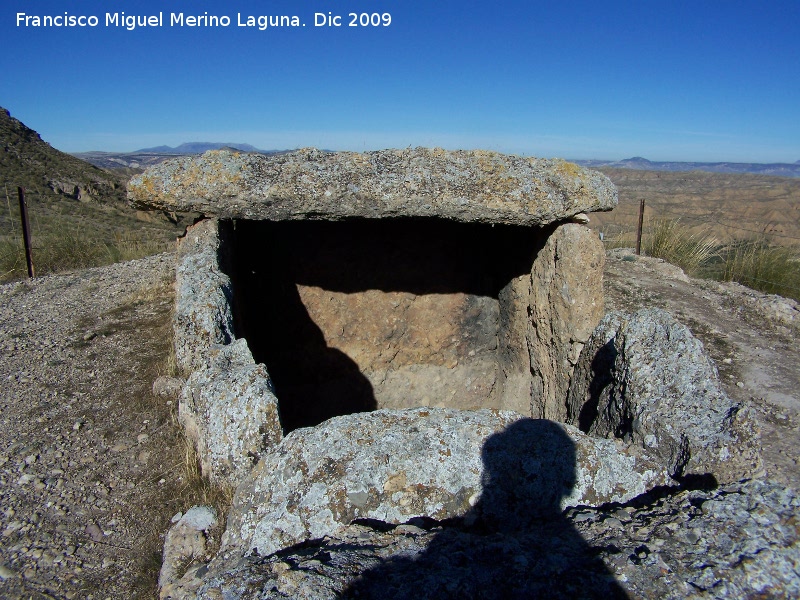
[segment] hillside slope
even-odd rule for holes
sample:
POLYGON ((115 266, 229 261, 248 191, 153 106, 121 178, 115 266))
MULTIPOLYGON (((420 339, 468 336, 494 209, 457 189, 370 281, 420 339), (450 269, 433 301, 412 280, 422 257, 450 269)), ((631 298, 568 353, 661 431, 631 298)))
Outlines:
POLYGON ((608 168, 604 167, 598 169, 610 178, 619 191, 619 205, 610 213, 595 213, 591 215, 591 226, 612 236, 620 232, 634 232, 638 218, 639 200, 646 199, 645 221, 655 218, 680 219, 687 226, 711 232, 722 242, 765 234, 773 244, 797 244, 800 240, 800 178, 793 178, 748 174, 728 174, 697 172, 671 172, 608 168))
POLYGON ((32 193, 37 193, 41 196, 54 196, 63 195, 82 200, 125 200, 125 182, 119 175, 103 170, 75 157, 57 150, 41 139, 38 133, 10 115, 9 111, 0 106, 0 184, 5 194, 14 195, 18 186, 24 187, 32 193))
POLYGON ((726 174, 745 173, 786 177, 800 177, 800 161, 793 163, 765 163, 705 162, 652 161, 641 157, 635 157, 617 161, 595 160, 578 160, 572 161, 583 166, 601 169, 605 168, 677 172, 701 171, 705 172, 726 174))
POLYGON ((194 215, 150 213, 137 212, 128 205, 126 197, 127 175, 102 169, 53 148, 35 131, 10 115, 7 110, 0 108, 0 198, 4 197, 0 210, 0 281, 13 280, 27 275, 21 232, 17 187, 25 187, 31 232, 35 272, 39 274, 102 264, 139 257, 166 250, 192 219, 194 215))

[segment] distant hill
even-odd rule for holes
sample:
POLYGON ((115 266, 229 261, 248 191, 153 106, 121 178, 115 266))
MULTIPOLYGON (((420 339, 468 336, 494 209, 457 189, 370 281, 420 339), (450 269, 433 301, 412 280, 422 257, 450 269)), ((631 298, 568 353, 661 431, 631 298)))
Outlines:
POLYGON ((136 150, 132 154, 144 153, 145 154, 177 154, 181 155, 192 154, 200 154, 209 150, 217 150, 223 148, 230 148, 246 152, 267 153, 256 148, 249 144, 233 143, 197 142, 184 143, 176 147, 160 146, 136 150))
MULTIPOLYGON (((213 142, 188 142, 175 147, 164 145, 124 153, 95 151, 91 152, 75 153, 74 156, 102 168, 116 170, 128 176, 142 171, 150 166, 176 156, 200 154, 206 151, 227 148, 247 152, 266 154, 279 154, 290 150, 260 150, 249 144, 213 142)), ((592 168, 608 168, 655 171, 683 172, 696 171, 726 174, 734 174, 745 173, 796 178, 800 178, 800 161, 789 163, 679 162, 652 161, 638 156, 617 161, 597 159, 581 160, 571 160, 577 164, 592 168)))
POLYGON ((107 171, 78 158, 55 149, 42 139, 38 133, 10 115, 9 111, 0 106, 0 193, 14 197, 18 186, 24 187, 32 194, 43 196, 65 196, 81 200, 125 200, 125 180, 118 174, 107 171))
POLYGON ((800 177, 800 161, 793 163, 751 163, 717 162, 712 163, 698 162, 665 162, 651 161, 641 157, 634 157, 618 161, 596 160, 572 160, 577 164, 588 167, 597 168, 601 167, 674 172, 681 171, 699 171, 717 173, 746 173, 787 177, 800 177))
POLYGON ((168 159, 187 155, 200 154, 209 150, 216 150, 226 148, 246 152, 252 152, 264 154, 277 154, 289 151, 265 150, 260 150, 248 144, 207 142, 192 142, 173 147, 164 145, 155 147, 142 149, 127 153, 94 151, 90 152, 75 153, 74 156, 105 169, 111 169, 129 176, 141 172, 148 167, 168 159))
POLYGON ((174 248, 174 240, 197 215, 178 213, 141 212, 129 207, 126 196, 126 177, 119 173, 105 170, 57 150, 41 139, 38 133, 10 115, 9 111, 0 108, 0 197, 6 196, 0 207, 0 283, 27 276, 26 260, 23 249, 19 206, 17 200, 17 186, 25 187, 35 270, 38 275, 69 269, 100 265, 120 260, 132 259, 174 248))
POLYGON ((591 226, 612 236, 627 231, 632 237, 637 225, 640 200, 646 199, 645 222, 658 218, 679 219, 685 226, 697 228, 697 232, 711 232, 722 242, 765 235, 770 243, 791 245, 800 242, 800 178, 780 177, 749 173, 713 173, 696 170, 691 172, 675 172, 602 166, 597 168, 611 179, 619 191, 619 205, 610 213, 594 213, 590 214, 591 226))

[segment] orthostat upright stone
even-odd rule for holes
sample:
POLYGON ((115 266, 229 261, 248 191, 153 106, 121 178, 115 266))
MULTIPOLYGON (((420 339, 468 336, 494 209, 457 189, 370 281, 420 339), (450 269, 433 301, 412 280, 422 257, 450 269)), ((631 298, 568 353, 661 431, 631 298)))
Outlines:
POLYGON ((200 156, 177 158, 152 167, 129 182, 129 199, 135 207, 174 211, 193 211, 216 217, 275 221, 308 219, 335 220, 366 218, 438 217, 463 222, 499 223, 530 226, 541 226, 570 218, 580 213, 611 210, 617 203, 617 192, 610 180, 600 173, 560 160, 528 158, 485 151, 448 151, 441 149, 416 148, 358 153, 304 149, 277 155, 248 154, 224 150, 210 151, 200 156))
POLYGON ((723 391, 715 365, 691 331, 666 311, 649 307, 630 314, 615 312, 607 314, 597 327, 581 353, 572 378, 567 399, 567 422, 577 425, 591 435, 611 438, 616 437, 641 447, 653 457, 661 460, 672 476, 712 474, 718 481, 727 483, 760 475, 762 471, 759 428, 752 407, 734 401, 723 391))

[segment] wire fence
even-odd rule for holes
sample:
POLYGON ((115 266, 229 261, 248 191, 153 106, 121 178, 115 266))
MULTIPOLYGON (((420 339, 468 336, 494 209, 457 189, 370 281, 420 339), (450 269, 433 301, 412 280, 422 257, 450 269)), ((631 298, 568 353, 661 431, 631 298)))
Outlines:
MULTIPOLYGON (((751 224, 724 220, 717 214, 700 214, 676 211, 668 207, 650 204, 645 207, 647 215, 642 236, 643 254, 661 258, 680 266, 690 275, 722 280, 735 281, 765 292, 778 294, 800 300, 800 236, 791 234, 800 229, 797 217, 787 214, 781 223, 768 223, 761 229, 754 228, 751 224), (664 242, 665 235, 673 238, 664 242), (698 258, 700 251, 706 253, 698 258)), ((608 247, 633 246, 636 235, 636 227, 630 224, 630 214, 624 214, 622 223, 604 223, 600 228, 601 237, 608 247)))
MULTIPOLYGON (((699 216, 686 213, 678 213, 666 208, 658 207, 659 214, 663 218, 668 218, 679 219, 682 221, 693 221, 702 224, 713 224, 728 229, 739 231, 758 236, 777 237, 800 242, 800 236, 794 236, 781 233, 766 231, 765 230, 772 226, 779 226, 771 223, 767 224, 764 229, 759 230, 743 227, 739 224, 735 224, 730 222, 725 223, 714 217, 710 216, 699 216)), ((794 222, 794 225, 800 229, 800 224, 794 222)))
POLYGON ((39 275, 73 269, 97 266, 138 258, 170 250, 174 247, 174 239, 178 232, 169 225, 141 220, 126 206, 113 203, 79 202, 75 197, 53 194, 39 188, 25 188, 25 197, 29 219, 29 244, 25 243, 17 188, 7 184, 0 187, 0 196, 5 196, 5 203, 0 197, 0 253, 0 282, 8 282, 34 274, 39 275))
MULTIPOLYGON (((685 223, 690 222, 699 227, 714 225, 725 229, 742 232, 749 235, 742 237, 762 236, 768 238, 775 237, 794 241, 800 243, 800 235, 793 235, 771 231, 770 229, 783 226, 778 223, 769 222, 761 229, 753 229, 731 221, 724 222, 714 215, 699 215, 686 212, 677 212, 668 207, 657 205, 647 204, 645 220, 650 220, 662 218, 678 220, 685 223)), ((635 226, 624 223, 612 223, 618 230, 615 235, 635 232, 635 226)), ((786 218, 787 223, 791 228, 800 231, 800 216, 794 220, 786 218)))

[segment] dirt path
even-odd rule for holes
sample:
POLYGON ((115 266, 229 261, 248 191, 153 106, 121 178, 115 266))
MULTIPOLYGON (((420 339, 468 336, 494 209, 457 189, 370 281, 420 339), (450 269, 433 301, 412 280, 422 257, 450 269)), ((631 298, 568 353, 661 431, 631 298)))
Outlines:
POLYGON ((617 250, 609 254, 605 272, 606 310, 632 310, 648 306, 657 306, 669 310, 701 340, 717 364, 725 391, 735 400, 751 403, 758 413, 762 428, 763 457, 768 476, 773 480, 800 489, 800 470, 797 450, 800 446, 800 349, 797 344, 800 333, 800 313, 794 303, 760 293, 735 283, 722 283, 688 278, 679 269, 658 259, 632 256, 631 251, 617 250))
POLYGON ((182 442, 173 421, 174 404, 151 394, 153 378, 168 368, 174 256, 160 255, 148 259, 0 286, 0 573, 0 598, 93 598, 154 597, 163 534, 172 514, 187 507, 177 505, 181 492, 182 455, 174 450, 182 442))

